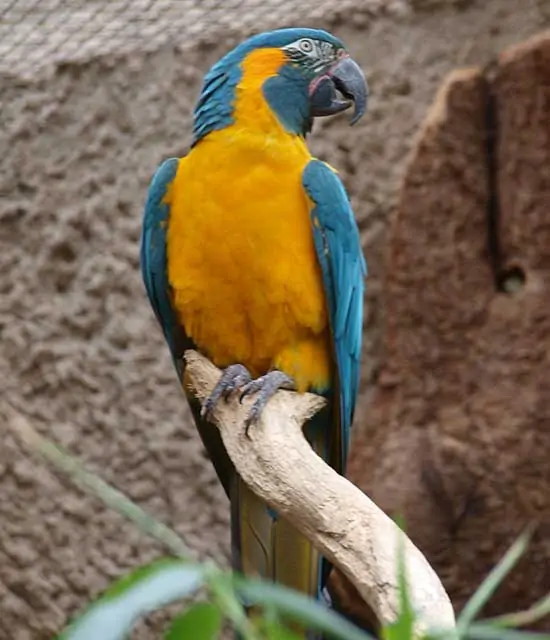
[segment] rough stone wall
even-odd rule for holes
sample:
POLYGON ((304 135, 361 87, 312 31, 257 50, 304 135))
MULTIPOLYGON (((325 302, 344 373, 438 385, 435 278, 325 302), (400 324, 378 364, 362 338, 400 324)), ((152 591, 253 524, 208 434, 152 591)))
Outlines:
MULTIPOLYGON (((179 532, 199 555, 227 563, 227 504, 192 427, 164 346, 147 303, 138 271, 138 243, 142 205, 148 181, 160 159, 184 152, 189 140, 190 114, 202 74, 236 37, 228 31, 226 42, 184 51, 176 35, 168 45, 146 54, 138 46, 121 57, 108 56, 59 65, 52 73, 24 81, 15 75, 0 77, 0 376, 4 400, 28 417, 41 432, 64 445, 98 473, 179 532)), ((342 37, 368 74, 373 94, 369 115, 353 131, 340 119, 317 125, 312 147, 341 171, 357 212, 370 273, 365 332, 365 368, 356 431, 370 428, 370 390, 379 374, 380 332, 384 325, 384 274, 387 223, 410 146, 444 75, 457 65, 485 63, 503 48, 550 24, 544 2, 520 8, 516 0, 480 0, 467 2, 411 2, 389 16, 348 10, 330 21, 316 20, 342 37)), ((162 551, 159 547, 93 500, 73 489, 20 447, 15 436, 5 431, 0 456, 0 639, 45 640, 115 576, 162 551)), ((142 625, 138 637, 152 637, 148 625, 142 625)))

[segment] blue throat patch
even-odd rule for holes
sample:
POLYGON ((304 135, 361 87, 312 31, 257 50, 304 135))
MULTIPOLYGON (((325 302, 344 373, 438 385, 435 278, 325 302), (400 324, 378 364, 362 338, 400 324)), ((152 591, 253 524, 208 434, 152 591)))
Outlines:
POLYGON ((270 78, 263 85, 264 96, 280 122, 289 133, 304 135, 310 130, 310 110, 308 90, 308 80, 297 68, 287 64, 282 67, 278 75, 270 78))
MULTIPOLYGON (((205 77, 202 90, 194 112, 193 145, 212 131, 224 129, 234 123, 235 90, 242 77, 241 63, 251 51, 258 48, 281 47, 303 37, 315 38, 329 41, 339 46, 343 46, 339 40, 327 32, 319 30, 303 28, 292 28, 272 31, 255 36, 245 41, 214 64, 205 77)), ((289 132, 303 135, 309 128, 309 108, 307 88, 308 80, 298 69, 289 65, 284 65, 278 76, 268 79, 264 85, 264 96, 282 124, 289 132)))

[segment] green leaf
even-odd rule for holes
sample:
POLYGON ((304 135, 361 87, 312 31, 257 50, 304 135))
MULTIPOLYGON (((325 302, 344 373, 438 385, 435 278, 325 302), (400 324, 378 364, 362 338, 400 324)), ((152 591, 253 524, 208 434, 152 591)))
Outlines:
POLYGON ((458 636, 456 629, 431 629, 427 631, 421 636, 421 640, 463 640, 463 638, 458 636))
POLYGON ((168 630, 164 636, 164 640, 213 640, 217 638, 222 624, 222 616, 218 608, 213 604, 204 602, 196 604, 189 609, 177 615, 173 620, 168 630))
POLYGON ((465 636, 468 628, 479 613, 525 552, 529 543, 532 529, 528 529, 517 539, 504 556, 488 575, 473 595, 466 604, 459 617, 457 623, 457 628, 460 637, 465 636))
POLYGON ((484 620, 483 622, 492 626, 496 626, 512 628, 531 625, 550 615, 550 594, 547 594, 526 610, 502 615, 484 620))
POLYGON ((258 629, 261 633, 263 638, 266 640, 302 640, 303 636, 297 634, 279 622, 271 620, 261 620, 258 629))
POLYGON ((399 617, 394 623, 386 626, 383 631, 384 640, 409 640, 413 638, 415 618, 411 603, 406 573, 404 546, 404 534, 400 533, 398 537, 398 551, 397 555, 398 569, 399 609, 399 617))
POLYGON ((103 640, 125 640, 139 617, 178 600, 195 592, 204 582, 205 569, 199 565, 189 564, 172 558, 161 560, 140 568, 116 582, 75 621, 59 636, 57 640, 95 640, 99 637, 103 640))
POLYGON ((510 630, 496 627, 486 624, 478 623, 469 627, 465 635, 461 637, 471 640, 550 640, 550 635, 540 633, 517 630, 510 630))
POLYGON ((339 615, 333 612, 318 602, 299 593, 275 584, 271 584, 255 580, 236 579, 235 584, 238 592, 250 605, 267 607, 271 612, 275 611, 279 615, 289 620, 301 623, 309 628, 323 631, 330 634, 334 639, 349 640, 373 640, 372 636, 362 631, 339 615))
POLYGON ((223 613, 225 619, 231 623, 234 627, 243 637, 248 639, 254 636, 254 631, 251 623, 242 604, 236 595, 233 574, 226 574, 219 572, 215 575, 215 579, 210 578, 208 581, 211 599, 223 613))
POLYGON ((159 541, 174 555, 184 560, 188 560, 193 556, 184 541, 171 529, 144 511, 119 490, 114 488, 95 474, 87 470, 79 460, 67 452, 60 446, 38 434, 28 420, 22 415, 10 410, 8 414, 8 425, 24 438, 25 442, 36 450, 59 471, 65 473, 75 484, 100 500, 106 505, 131 521, 142 531, 159 541))

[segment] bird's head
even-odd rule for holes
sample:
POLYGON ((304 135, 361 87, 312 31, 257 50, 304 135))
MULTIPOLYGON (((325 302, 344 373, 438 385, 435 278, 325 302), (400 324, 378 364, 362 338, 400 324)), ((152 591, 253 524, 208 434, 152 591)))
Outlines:
POLYGON ((302 28, 276 30, 251 37, 226 55, 212 67, 206 76, 194 115, 194 143, 212 131, 222 129, 234 123, 240 97, 260 93, 284 128, 291 133, 304 136, 310 129, 314 118, 336 114, 354 106, 351 125, 358 121, 366 110, 368 89, 364 75, 360 67, 349 55, 341 41, 326 31, 302 28))

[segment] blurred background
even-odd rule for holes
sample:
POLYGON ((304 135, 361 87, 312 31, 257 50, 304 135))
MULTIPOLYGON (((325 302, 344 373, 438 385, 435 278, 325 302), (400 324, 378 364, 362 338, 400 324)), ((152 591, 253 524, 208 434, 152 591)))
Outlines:
MULTIPOLYGON (((497 55, 550 27, 549 0, 224 0, 0 0, 0 400, 28 418, 37 430, 67 448, 93 470, 180 533, 198 555, 228 565, 228 504, 193 428, 164 343, 146 299, 139 272, 138 248, 142 209, 149 180, 162 158, 185 153, 190 141, 191 114, 203 74, 214 61, 244 37, 269 28, 303 25, 327 28, 340 37, 367 74, 372 94, 369 112, 353 130, 344 118, 316 123, 311 144, 315 152, 339 169, 352 198, 369 267, 362 394, 356 422, 350 476, 389 512, 405 513, 409 533, 439 572, 458 607, 524 526, 535 518, 542 528, 534 553, 525 562, 511 592, 496 600, 496 610, 518 608, 550 586, 549 405, 543 380, 547 365, 548 314, 541 303, 531 315, 525 312, 525 294, 544 302, 550 261, 548 223, 542 217, 534 228, 543 257, 536 265, 513 253, 521 292, 513 299, 498 283, 466 329, 434 319, 424 280, 414 281, 416 263, 403 263, 418 211, 429 211, 428 231, 414 253, 448 256, 463 227, 449 227, 448 189, 439 200, 409 211, 402 195, 411 171, 422 183, 422 167, 412 170, 423 136, 446 111, 432 104, 451 70, 468 67, 491 70, 497 55), (394 352, 402 336, 429 334, 434 354, 453 344, 459 360, 467 345, 455 339, 463 331, 478 345, 476 328, 483 327, 497 340, 468 361, 469 377, 455 383, 452 372, 436 358, 410 373, 411 351, 394 352), (537 379, 509 353, 515 347, 506 327, 494 331, 486 324, 497 308, 526 335, 537 325, 537 379), (485 378, 485 364, 497 350, 500 358, 475 406, 471 405, 472 381, 485 378), (502 398, 485 394, 499 387, 502 373, 507 381, 499 417, 479 425, 485 407, 498 405, 502 398), (411 469, 429 448, 439 463, 411 469), (401 394, 399 371, 420 382, 401 394), (514 414, 501 439, 497 438, 501 417, 514 414), (411 277, 396 287, 391 268, 411 277), (514 415, 515 398, 524 395, 530 401, 514 415), (391 312, 411 318, 409 325, 391 321, 391 312), (444 376, 449 382, 442 393, 436 382, 444 376), (500 472, 499 455, 510 453, 500 472), (397 408, 388 419, 388 403, 397 408), (409 307, 398 305, 408 295, 409 307), (420 379, 430 367, 430 380, 420 379)), ((128 569, 160 554, 162 549, 121 518, 56 475, 20 444, 17 434, 4 427, 0 455, 0 639, 49 639, 82 605, 128 569)), ((550 107, 548 67, 540 63, 534 83, 535 107, 518 120, 520 127, 550 107)), ((521 157, 531 174, 547 166, 550 131, 540 118, 540 153, 521 157)), ((482 249, 469 257, 477 274, 491 266, 486 248, 493 230, 490 216, 475 228, 484 237, 482 249)), ((451 269, 448 284, 438 281, 438 295, 480 300, 476 290, 458 288, 451 269)), ((476 99, 466 93, 457 106, 466 120, 476 99)), ((134 637, 149 638, 160 620, 143 623, 134 637)), ((474 205, 485 213, 491 196, 478 191, 474 205)), ((548 195, 547 176, 532 188, 548 195)), ((519 358, 533 348, 518 338, 519 358)), ((434 257, 430 273, 439 271, 434 257)), ((550 60, 543 51, 535 60, 550 60)))

